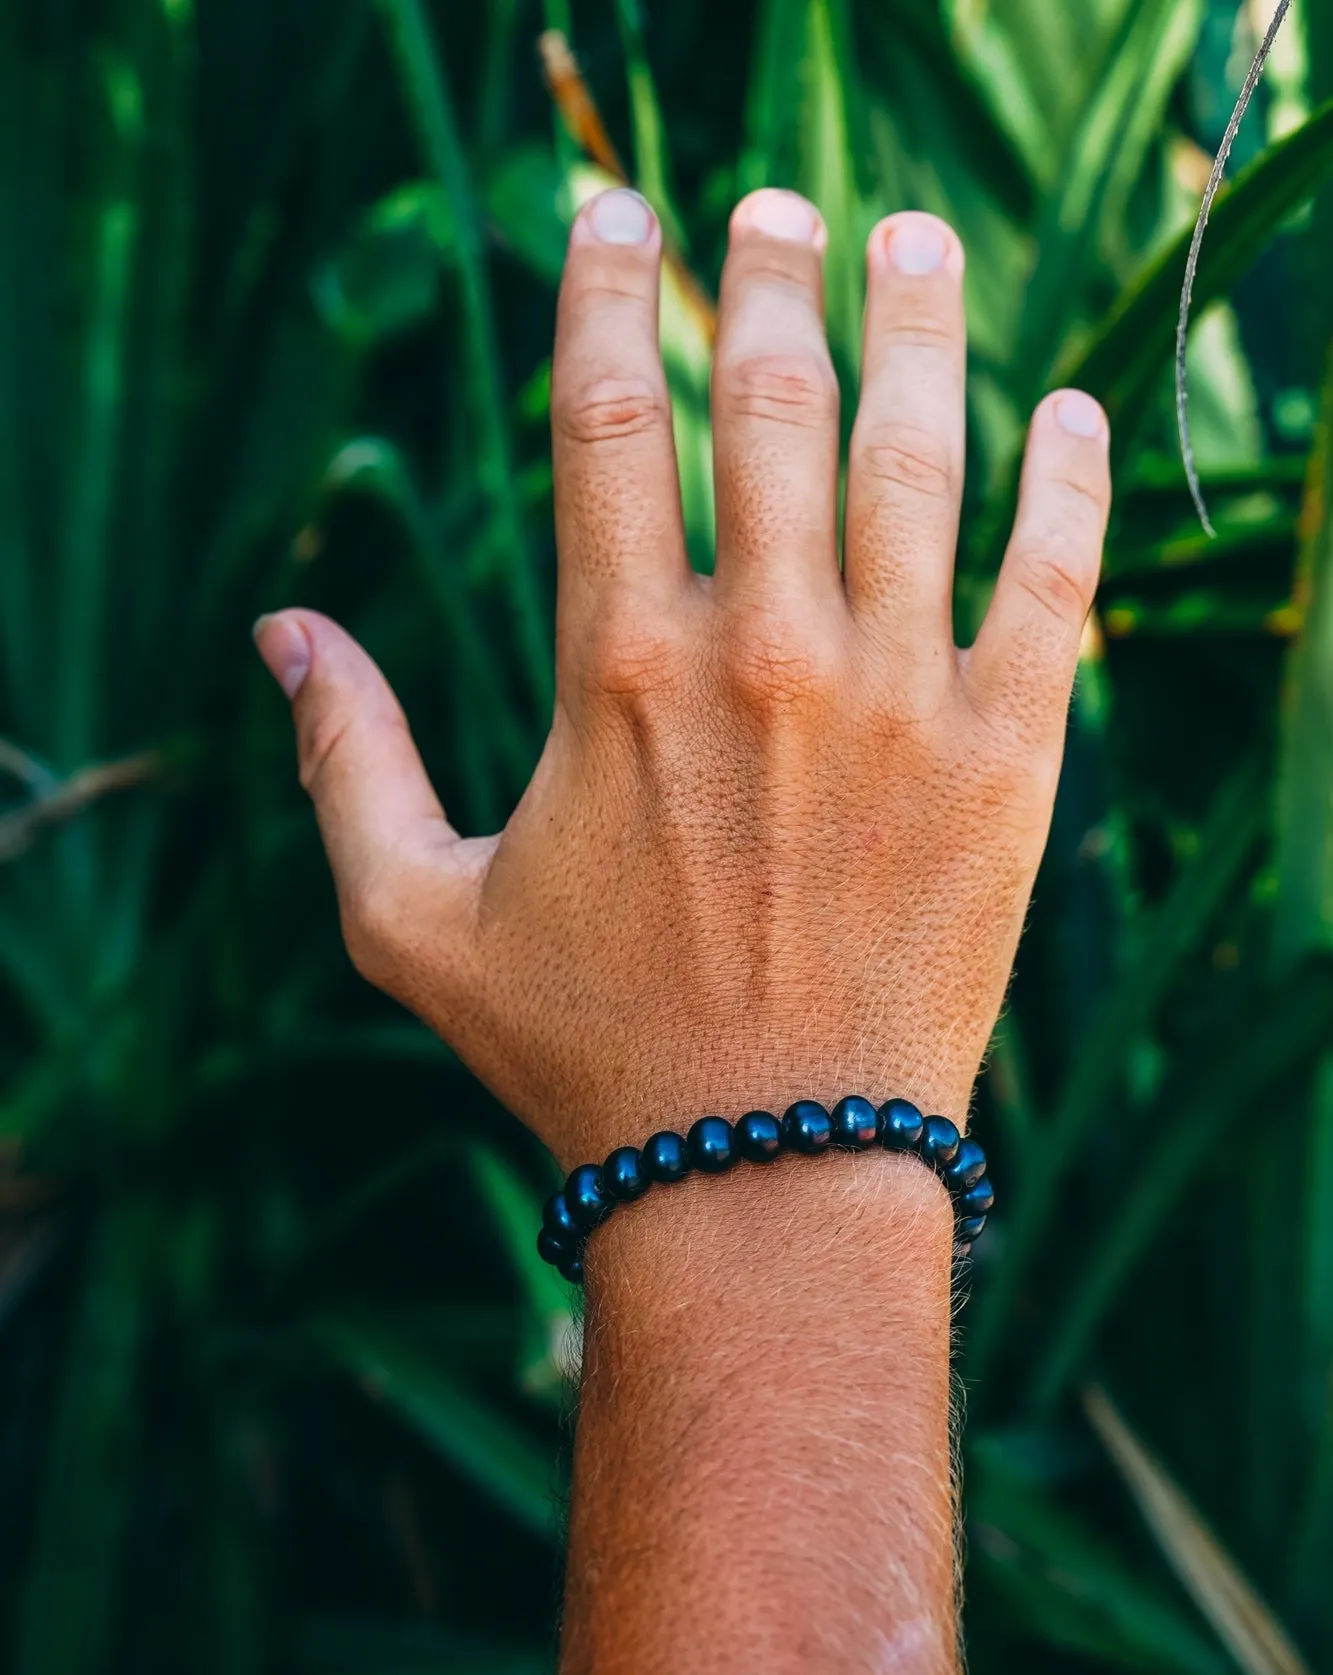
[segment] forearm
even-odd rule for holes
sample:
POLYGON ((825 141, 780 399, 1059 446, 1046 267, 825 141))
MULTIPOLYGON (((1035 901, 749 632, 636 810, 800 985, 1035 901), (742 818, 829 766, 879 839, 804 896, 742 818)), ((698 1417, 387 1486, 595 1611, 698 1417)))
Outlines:
POLYGON ((914 1160, 878 1153, 783 1160, 652 1194, 589 1241, 585 1361, 575 1457, 562 1675, 675 1672, 909 1670, 915 1675, 945 1675, 956 1668, 953 1511, 948 1430, 951 1216, 942 1186, 914 1160))

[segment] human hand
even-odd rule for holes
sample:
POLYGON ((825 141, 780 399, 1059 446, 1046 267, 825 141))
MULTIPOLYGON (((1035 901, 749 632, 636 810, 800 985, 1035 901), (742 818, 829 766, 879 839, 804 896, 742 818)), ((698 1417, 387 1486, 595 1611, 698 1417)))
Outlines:
POLYGON ((333 868, 348 948, 360 972, 418 1013, 568 1166, 700 1115, 844 1094, 905 1095, 960 1122, 1000 1004, 1051 813, 1080 634, 1095 588, 1109 497, 1106 419, 1089 396, 1065 391, 1043 401, 1032 423, 1016 525, 990 609, 974 647, 954 649, 950 600, 963 475, 965 346, 959 241, 941 222, 922 214, 894 215, 871 234, 861 396, 847 475, 843 570, 838 561, 838 391, 821 324, 823 227, 812 207, 789 192, 755 192, 736 209, 722 287, 713 389, 717 517, 716 575, 691 572, 682 532, 668 396, 656 339, 661 231, 640 198, 618 190, 585 207, 574 225, 560 301, 552 395, 559 576, 556 707, 549 739, 529 789, 500 837, 462 840, 444 818, 389 687, 366 654, 335 624, 308 610, 283 611, 257 625, 258 649, 293 701, 301 765, 333 868))

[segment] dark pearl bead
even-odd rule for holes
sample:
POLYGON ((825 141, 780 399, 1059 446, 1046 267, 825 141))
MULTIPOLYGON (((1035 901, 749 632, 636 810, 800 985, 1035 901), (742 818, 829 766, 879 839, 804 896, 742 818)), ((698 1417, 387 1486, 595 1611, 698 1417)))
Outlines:
POLYGON ((600 1167, 593 1164, 584 1164, 572 1171, 566 1182, 565 1195, 570 1214, 581 1231, 590 1231, 604 1221, 615 1207, 615 1202, 606 1189, 600 1167))
POLYGON ((986 1215, 976 1215, 959 1220, 956 1225, 956 1237, 959 1242, 969 1245, 977 1239, 986 1226, 987 1219, 986 1215))
POLYGON ((734 1130, 734 1144, 740 1156, 754 1162, 770 1162, 778 1156, 782 1148, 781 1126, 774 1115, 765 1111, 751 1111, 738 1120, 734 1130))
POLYGON ((575 1285, 582 1285, 584 1278, 584 1267, 582 1255, 573 1255, 561 1263, 558 1270, 564 1279, 575 1285))
POLYGON ((615 1149, 608 1157, 602 1168, 604 1186, 614 1199, 620 1202, 630 1202, 642 1196, 651 1183, 643 1168, 640 1151, 632 1145, 615 1149))
POLYGON ((985 1215, 992 1209, 994 1201, 994 1191, 988 1177, 983 1176, 955 1200, 955 1209, 958 1216, 964 1219, 985 1215))
POLYGON ((953 1159, 948 1165, 945 1172, 948 1183, 952 1188, 961 1189, 970 1187, 986 1173, 987 1161, 982 1148, 972 1138, 963 1138, 953 1159))
POLYGON ((958 1151, 961 1141, 958 1129, 950 1120, 941 1116, 930 1116, 925 1119, 921 1148, 921 1157, 933 1167, 941 1168, 953 1161, 958 1151))
POLYGON ((542 1216, 543 1225, 557 1237, 572 1245, 581 1237, 581 1230, 571 1214, 563 1191, 559 1191, 550 1197, 544 1205, 542 1216))
POLYGON ((924 1128, 924 1120, 920 1111, 914 1104, 904 1099, 890 1099, 879 1110, 882 1142, 887 1149, 902 1151, 915 1151, 920 1144, 924 1128))
POLYGON ((577 1252, 577 1243, 576 1239, 565 1239, 553 1233, 544 1226, 537 1236, 536 1247, 539 1255, 543 1261, 552 1266, 558 1266, 577 1252))
POLYGON ((692 1166, 704 1173, 719 1174, 728 1170, 736 1160, 731 1123, 719 1116, 706 1116, 697 1120, 690 1129, 687 1138, 687 1152, 692 1166))
POLYGON ((880 1138, 880 1123, 879 1114, 869 1100, 858 1096, 848 1096, 838 1101, 831 1114, 833 1145, 864 1150, 873 1146, 880 1138))
POLYGON ((821 1104, 813 1101, 801 1100, 790 1105, 782 1117, 783 1143, 791 1149, 804 1154, 813 1154, 828 1148, 832 1138, 832 1124, 829 1114, 821 1104))
POLYGON ((654 1135, 642 1149, 641 1166, 649 1180, 670 1184, 679 1181, 689 1172, 690 1166, 684 1139, 676 1132, 663 1131, 654 1135))

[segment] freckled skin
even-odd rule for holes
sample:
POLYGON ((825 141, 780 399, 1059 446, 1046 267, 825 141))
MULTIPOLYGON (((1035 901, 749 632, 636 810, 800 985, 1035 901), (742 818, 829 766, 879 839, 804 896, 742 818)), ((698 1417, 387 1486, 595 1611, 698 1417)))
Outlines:
MULTIPOLYGON (((568 1167, 700 1116, 854 1094, 903 1096, 964 1126, 971 1087, 1001 1000, 1049 822, 1081 629, 1094 593, 1109 497, 1106 422, 1076 391, 1047 398, 1033 419, 1014 534, 982 632, 971 649, 952 645, 950 600, 963 471, 965 349, 961 247, 930 216, 893 216, 870 236, 862 393, 853 433, 839 568, 837 388, 822 330, 822 223, 799 198, 764 191, 737 207, 723 280, 713 389, 719 558, 714 578, 694 576, 686 558, 656 317, 661 232, 641 205, 599 199, 575 221, 559 307, 552 403, 559 580, 556 714, 534 781, 499 837, 460 840, 433 795, 392 692, 359 646, 315 612, 287 611, 258 625, 259 648, 293 700, 300 759, 333 867, 349 950, 362 973, 431 1023, 568 1167)), ((779 1161, 651 1192, 598 1231, 587 1247, 588 1312, 563 1629, 562 1675, 957 1669, 948 1384, 951 1224, 943 1189, 914 1160, 878 1152, 779 1161)))

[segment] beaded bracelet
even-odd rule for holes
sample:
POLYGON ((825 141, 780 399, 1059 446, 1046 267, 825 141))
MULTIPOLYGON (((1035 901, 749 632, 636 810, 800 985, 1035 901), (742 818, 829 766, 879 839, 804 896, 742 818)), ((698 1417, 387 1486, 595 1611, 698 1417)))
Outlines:
POLYGON ((693 1171, 720 1175, 740 1160, 768 1164, 786 1150, 809 1156, 836 1148, 864 1151, 876 1145, 917 1156, 940 1177, 953 1199, 957 1254, 965 1256, 984 1228, 994 1200, 984 1152, 974 1140, 962 1137, 953 1122, 941 1116, 925 1116, 907 1099, 891 1099, 877 1109, 864 1097, 841 1098, 831 1113, 816 1101, 798 1100, 779 1119, 767 1111, 750 1111, 734 1125, 718 1115, 698 1119, 684 1138, 672 1131, 657 1132, 641 1149, 626 1145, 613 1151, 603 1165, 585 1164, 571 1171, 564 1188, 546 1201, 536 1247, 541 1257, 573 1284, 582 1284, 585 1239, 620 1205, 639 1199, 653 1183, 674 1184, 693 1171))

